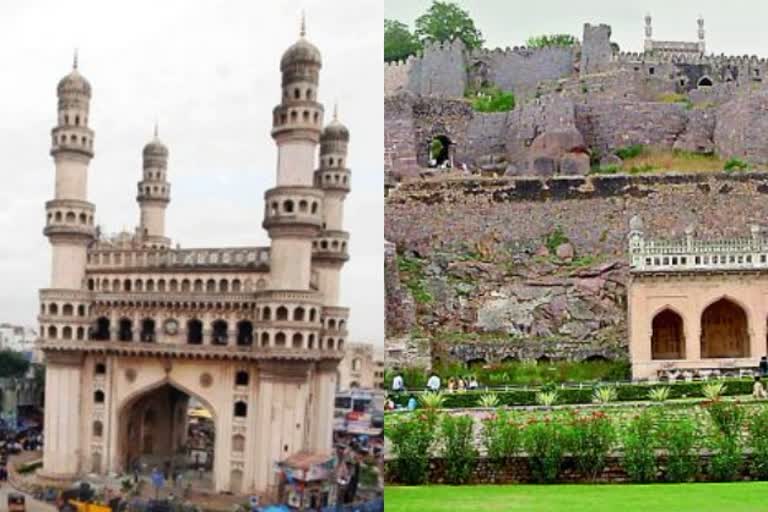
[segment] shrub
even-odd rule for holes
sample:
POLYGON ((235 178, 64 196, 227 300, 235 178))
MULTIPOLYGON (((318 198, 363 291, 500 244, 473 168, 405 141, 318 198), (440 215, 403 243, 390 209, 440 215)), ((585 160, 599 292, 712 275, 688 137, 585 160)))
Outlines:
POLYGON ((615 386, 600 386, 595 389, 593 395, 593 401, 596 403, 604 404, 616 401, 618 396, 615 386))
POLYGON ((487 418, 483 421, 482 442, 485 449, 487 458, 497 465, 516 454, 520 448, 521 442, 521 430, 520 426, 514 419, 513 415, 505 411, 500 411, 492 417, 487 418))
POLYGON ((649 400, 656 402, 663 402, 667 400, 669 396, 670 392, 670 388, 667 386, 659 386, 661 387, 656 387, 649 390, 648 395, 649 400))
POLYGON ((740 435, 745 415, 744 410, 738 403, 717 399, 709 402, 703 402, 701 406, 706 409, 718 433, 730 438, 736 438, 740 435))
POLYGON ((747 162, 734 157, 726 161, 724 165, 724 171, 729 172, 739 171, 743 171, 748 170, 749 166, 747 162))
POLYGON ((698 468, 697 431, 694 422, 689 418, 684 417, 680 418, 674 418, 670 421, 660 422, 660 439, 667 452, 667 480, 674 482, 686 482, 694 477, 698 468))
POLYGON ((472 474, 477 456, 473 435, 473 417, 462 415, 457 416, 445 415, 442 421, 441 430, 443 441, 442 455, 445 462, 445 475, 448 482, 454 484, 466 483, 472 474))
POLYGON ((557 226, 554 230, 547 235, 545 242, 545 244, 548 249, 550 253, 554 253, 558 246, 569 242, 568 238, 564 233, 561 227, 557 226))
POLYGON ((426 414, 419 414, 388 425, 387 434, 392 443, 392 452, 395 457, 394 464, 395 474, 400 481, 406 484, 415 485, 424 483, 427 477, 429 462, 430 449, 434 440, 434 421, 426 414))
POLYGON ((751 471, 754 476, 763 480, 768 479, 768 409, 763 408, 748 420, 749 446, 752 451, 752 462, 751 471))
POLYGON ((657 471, 656 462, 656 457, 652 440, 655 434, 654 419, 650 411, 645 410, 630 420, 622 437, 624 453, 623 466, 632 482, 643 483, 655 480, 657 471))
POLYGON ((529 37, 526 41, 526 46, 529 48, 540 48, 554 46, 558 46, 569 47, 577 44, 578 40, 576 37, 570 34, 546 34, 542 35, 529 37))
POLYGON ((583 476, 591 480, 595 480, 605 467, 607 456, 615 440, 615 431, 612 421, 601 411, 595 411, 589 415, 581 416, 575 413, 571 420, 571 427, 569 431, 569 448, 576 462, 576 466, 583 476))
POLYGON ((513 93, 509 91, 504 91, 496 87, 487 87, 477 91, 469 91, 468 93, 472 106, 475 111, 488 113, 495 112, 505 112, 513 110, 515 106, 515 97, 513 93))
POLYGON ((711 447, 712 454, 709 463, 709 473, 712 479, 718 481, 731 481, 736 479, 740 472, 743 461, 742 445, 738 437, 730 437, 721 433, 717 433, 711 443, 711 447))
POLYGON ((657 168, 650 164, 642 164, 644 165, 634 166, 630 167, 629 172, 631 174, 641 174, 655 171, 657 168))
POLYGON ((523 443, 529 458, 529 464, 533 478, 540 482, 550 483, 556 481, 561 469, 567 441, 566 429, 559 423, 546 418, 542 421, 532 421, 526 427, 523 434, 523 443))
POLYGON ((480 396, 478 403, 481 407, 490 408, 494 408, 498 406, 500 402, 497 393, 490 393, 486 393, 480 396))
POLYGON ((619 172, 619 166, 615 164, 609 164, 607 165, 600 165, 592 168, 591 173, 594 174, 602 174, 606 175, 615 174, 619 172))
POLYGON ((424 408, 430 410, 435 410, 439 409, 443 407, 445 401, 445 397, 444 393, 440 391, 433 392, 429 391, 424 393, 420 396, 419 401, 424 408))
POLYGON ((558 391, 541 391, 536 394, 535 398, 537 404, 544 406, 550 407, 556 403, 558 399, 558 391))
POLYGON ((645 146, 641 144, 634 144, 615 150, 615 154, 623 160, 634 158, 642 154, 645 150, 645 146))
POLYGON ((716 381, 707 383, 702 386, 702 395, 706 398, 710 400, 715 400, 719 398, 724 394, 727 389, 727 387, 725 383, 721 381, 716 381))

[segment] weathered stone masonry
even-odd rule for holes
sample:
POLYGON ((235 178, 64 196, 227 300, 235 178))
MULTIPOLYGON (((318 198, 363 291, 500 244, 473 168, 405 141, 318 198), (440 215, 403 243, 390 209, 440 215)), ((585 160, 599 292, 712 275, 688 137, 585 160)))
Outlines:
MULTIPOLYGON (((402 334, 417 327, 430 332, 495 332, 508 343, 489 343, 479 354, 470 336, 466 342, 449 344, 448 358, 498 360, 507 357, 569 357, 578 359, 596 355, 611 356, 626 347, 627 226, 632 215, 642 216, 648 230, 662 237, 679 237, 690 224, 695 224, 699 237, 734 237, 752 223, 761 223, 768 215, 768 173, 740 174, 688 174, 497 179, 493 180, 427 181, 403 184, 391 192, 386 203, 385 237, 396 245, 398 252, 422 259, 424 267, 423 282, 433 299, 431 303, 417 305, 416 325, 408 325, 400 315, 395 323, 388 314, 388 335, 402 334), (541 251, 545 239, 559 227, 574 247, 579 266, 568 266, 541 251), (488 255, 483 258, 471 254, 479 247, 488 255)), ((388 292, 395 278, 393 265, 387 267, 388 292)), ((387 296, 388 304, 399 300, 394 296, 387 296)))

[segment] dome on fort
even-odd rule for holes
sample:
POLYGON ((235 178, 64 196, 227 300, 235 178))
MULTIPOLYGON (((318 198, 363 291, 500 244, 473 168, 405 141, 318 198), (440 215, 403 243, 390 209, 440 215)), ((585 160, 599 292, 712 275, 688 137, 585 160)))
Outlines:
POLYGON ((281 70, 285 70, 295 65, 312 65, 321 66, 322 62, 320 52, 318 48, 308 41, 302 36, 300 40, 295 43, 285 51, 281 59, 281 70))
POLYGON ((305 39, 306 32, 304 16, 302 16, 300 35, 300 39, 285 51, 281 59, 281 72, 294 66, 298 66, 302 65, 309 66, 315 65, 320 67, 322 63, 321 55, 319 49, 311 43, 305 39))
POLYGON ((70 73, 60 80, 57 87, 57 94, 60 96, 74 94, 82 94, 89 97, 91 96, 91 85, 78 71, 76 65, 70 73))
POLYGON ((144 146, 143 151, 143 155, 146 157, 151 156, 168 157, 168 150, 166 146, 161 142, 158 136, 158 128, 156 124, 153 139, 144 146))
POLYGON ((337 120, 339 119, 334 118, 333 121, 326 126, 321 135, 321 140, 338 140, 349 141, 349 132, 346 126, 337 120))

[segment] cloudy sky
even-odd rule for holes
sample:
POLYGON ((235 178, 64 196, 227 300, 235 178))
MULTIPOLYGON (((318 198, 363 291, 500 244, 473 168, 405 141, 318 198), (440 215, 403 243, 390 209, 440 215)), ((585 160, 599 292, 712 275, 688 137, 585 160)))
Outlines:
MULTIPOLYGON (((697 41, 697 18, 700 14, 704 17, 708 53, 768 56, 768 40, 763 36, 768 15, 768 2, 749 0, 676 0, 645 0, 641 2, 606 0, 581 0, 577 1, 555 0, 519 1, 499 0, 458 0, 458 4, 468 10, 487 40, 486 45, 491 48, 523 45, 528 36, 547 33, 570 33, 581 38, 583 23, 606 23, 612 26, 612 40, 618 43, 623 51, 642 51, 644 35, 644 15, 651 12, 654 39, 697 41)), ((385 0, 385 17, 401 20, 412 27, 415 19, 431 5, 431 0, 385 0)))
POLYGON ((289 0, 277 2, 193 0, 109 2, 91 0, 0 2, 0 61, 4 69, 0 89, 0 147, 2 151, 0 198, 0 321, 36 325, 37 290, 49 284, 50 248, 42 234, 45 201, 53 198, 54 166, 49 154, 50 131, 56 120, 56 83, 70 71, 74 47, 79 48, 79 69, 93 86, 90 123, 95 132, 95 156, 89 169, 89 199, 96 204, 97 221, 107 233, 135 227, 139 217, 134 191, 141 172, 141 148, 151 137, 155 118, 159 120, 161 138, 170 149, 169 176, 173 196, 167 212, 167 233, 184 247, 211 247, 268 245, 268 237, 261 227, 264 191, 275 184, 276 149, 270 136, 272 108, 280 99, 279 62, 282 52, 298 38, 300 11, 306 9, 308 39, 319 47, 323 55, 319 97, 326 106, 326 121, 330 121, 333 102, 338 98, 340 118, 351 130, 350 157, 353 189, 346 202, 346 225, 351 234, 351 259, 343 271, 342 302, 352 307, 350 341, 383 342, 383 173, 382 32, 382 0, 289 0))

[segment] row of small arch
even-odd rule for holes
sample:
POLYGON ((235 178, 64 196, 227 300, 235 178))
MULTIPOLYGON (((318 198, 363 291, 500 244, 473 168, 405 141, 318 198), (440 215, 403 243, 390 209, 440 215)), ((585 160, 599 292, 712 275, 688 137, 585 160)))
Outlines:
POLYGON ((197 264, 246 264, 258 261, 268 262, 268 248, 260 248, 256 250, 240 250, 208 251, 204 250, 196 251, 172 251, 150 252, 112 251, 89 253, 88 262, 93 264, 116 265, 126 264, 149 265, 167 263, 182 265, 197 264), (115 262, 111 262, 113 254, 115 262))
MULTIPOLYGON (((302 99, 302 95, 304 100, 310 101, 314 101, 314 93, 312 88, 308 87, 305 91, 303 95, 301 89, 297 87, 293 87, 293 99, 298 100, 302 99)), ((290 99, 290 92, 288 88, 284 88, 284 99, 290 99)))
POLYGON ((275 126, 281 126, 287 124, 289 121, 289 117, 291 123, 297 123, 300 115, 304 123, 311 123, 316 125, 320 125, 320 115, 319 111, 314 111, 314 113, 310 113, 310 111, 305 109, 299 114, 299 110, 290 108, 287 113, 284 111, 280 113, 275 113, 274 120, 275 126))
POLYGON ((281 202, 279 201, 271 201, 269 213, 272 216, 283 214, 291 214, 298 213, 309 213, 313 215, 318 215, 319 204, 316 200, 310 202, 304 199, 297 200, 291 199, 286 199, 281 202))
MULTIPOLYGON (((335 158, 332 156, 321 156, 320 159, 322 168, 332 167, 337 166, 335 167, 343 168, 344 159, 340 157, 335 158)), ((346 183, 346 178, 343 182, 346 183)))
POLYGON ((80 224, 87 225, 92 225, 94 220, 93 214, 88 214, 84 212, 77 213, 71 210, 64 211, 58 210, 47 213, 47 223, 50 224, 54 222, 58 223, 62 222, 71 223, 75 223, 79 221, 80 224))
MULTIPOLYGON (((273 337, 270 332, 264 331, 259 334, 254 334, 252 322, 244 320, 237 323, 236 340, 237 346, 249 347, 257 341, 260 348, 288 348, 290 335, 290 347, 296 349, 343 350, 344 338, 323 337, 310 333, 293 332, 292 336, 283 331, 276 331, 273 337)), ((97 320, 96 326, 87 332, 84 326, 73 327, 68 325, 61 328, 61 337, 59 337, 59 330, 57 325, 41 326, 41 331, 50 340, 75 340, 84 341, 87 335, 91 341, 112 341, 111 325, 108 318, 102 317, 97 320)), ((186 341, 188 345, 202 345, 204 336, 203 322, 197 319, 191 319, 187 322, 186 341)), ((228 344, 230 335, 227 321, 217 320, 212 323, 211 344, 223 346, 228 344)), ((145 343, 153 343, 157 341, 156 322, 152 319, 143 319, 140 325, 138 341, 145 343)), ((126 318, 121 318, 118 325, 116 342, 134 342, 133 320, 126 318)))
MULTIPOLYGON (((69 114, 65 113, 63 115, 63 123, 66 125, 70 125, 70 118, 69 114)), ((73 120, 74 118, 74 126, 80 126, 80 121, 81 119, 79 114, 75 114, 73 120)), ((87 115, 83 115, 83 126, 87 126, 87 115)))
POLYGON ((56 146, 57 144, 62 145, 69 143, 70 144, 76 144, 79 142, 83 147, 92 148, 93 146, 93 140, 85 136, 81 136, 78 140, 78 136, 75 134, 70 134, 68 139, 66 134, 62 134, 57 138, 54 134, 53 139, 53 145, 56 146))
POLYGON ((133 291, 138 292, 194 292, 217 293, 238 293, 251 290, 244 288, 241 280, 237 278, 231 279, 209 279, 205 281, 201 279, 183 279, 179 280, 174 278, 168 280, 161 278, 156 280, 151 278, 145 280, 141 278, 132 279, 126 278, 122 280, 104 278, 100 279, 89 278, 87 282, 88 290, 92 291, 117 292, 122 291, 129 292, 133 291))
MULTIPOLYGON (((158 192, 162 195, 166 195, 166 186, 161 186, 159 187, 156 185, 153 186, 145 185, 143 190, 144 194, 149 195, 153 193, 157 194, 158 192)), ((142 186, 140 183, 138 186, 140 195, 142 192, 142 186)), ((168 185, 168 190, 170 193, 170 185, 168 185)))
MULTIPOLYGON (((330 184, 339 184, 348 185, 348 177, 346 174, 330 173, 326 172, 321 175, 318 175, 316 182, 317 185, 330 184), (322 178, 319 177, 322 176, 322 178)), ((341 159, 338 160, 341 162, 341 159)), ((341 163, 338 164, 341 166, 341 163)))
POLYGON ((320 240, 313 240, 312 245, 312 249, 328 250, 345 252, 347 248, 347 242, 334 239, 322 239, 320 240))

